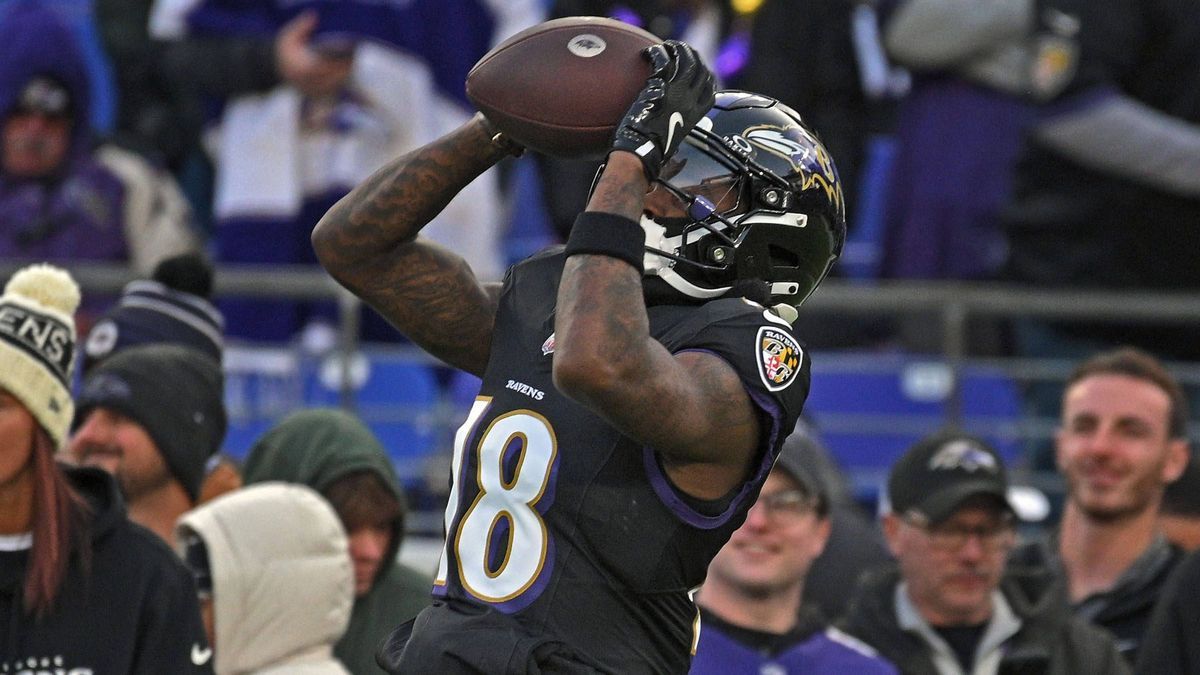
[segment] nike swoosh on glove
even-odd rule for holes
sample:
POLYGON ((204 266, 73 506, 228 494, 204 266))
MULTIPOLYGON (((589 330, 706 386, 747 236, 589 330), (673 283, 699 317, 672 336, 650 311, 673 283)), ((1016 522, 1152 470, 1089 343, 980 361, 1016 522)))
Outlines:
POLYGON ((653 180, 658 176, 665 161, 674 153, 691 129, 710 109, 715 99, 713 76, 692 47, 683 42, 670 40, 650 47, 643 52, 652 63, 652 71, 645 86, 620 123, 615 134, 612 149, 632 152, 641 159, 648 179, 653 180))

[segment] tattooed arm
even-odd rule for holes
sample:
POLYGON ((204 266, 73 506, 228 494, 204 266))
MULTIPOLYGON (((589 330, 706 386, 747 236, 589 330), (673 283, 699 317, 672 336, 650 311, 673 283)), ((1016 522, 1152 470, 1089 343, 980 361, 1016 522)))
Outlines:
POLYGON ((417 237, 419 230, 437 215, 459 191, 508 153, 492 141, 492 131, 481 115, 476 115, 471 121, 443 137, 384 166, 333 206, 323 217, 312 233, 312 242, 320 262, 337 281, 363 299, 418 345, 444 362, 480 376, 484 372, 490 351, 499 284, 481 284, 463 259, 447 249, 417 237))
MULTIPOLYGON (((756 410, 733 368, 721 358, 704 352, 685 352, 674 356, 650 336, 640 274, 633 266, 617 258, 603 255, 575 254, 567 258, 559 289, 555 327, 556 347, 553 363, 555 384, 562 391, 595 411, 624 433, 658 450, 675 485, 699 498, 718 498, 743 481, 755 453, 761 431, 756 410)), ((614 151, 588 205, 588 210, 615 214, 636 220, 642 215, 647 185, 640 159, 631 153, 614 151)))

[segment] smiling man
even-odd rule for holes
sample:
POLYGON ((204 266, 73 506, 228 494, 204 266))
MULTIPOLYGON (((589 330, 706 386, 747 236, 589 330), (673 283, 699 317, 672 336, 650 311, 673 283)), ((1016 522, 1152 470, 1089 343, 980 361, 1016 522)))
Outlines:
POLYGON ((1184 472, 1188 459, 1186 432, 1188 407, 1181 387, 1155 358, 1136 349, 1126 348, 1096 355, 1079 366, 1067 381, 1063 397, 1061 425, 1055 436, 1057 464, 1067 483, 1067 502, 1058 533, 1046 541, 1033 543, 1014 554, 1013 566, 1046 566, 1065 586, 1076 614, 1112 632, 1124 656, 1133 661, 1161 587, 1183 554, 1160 533, 1157 520, 1164 489, 1184 472))
POLYGON ((101 468, 116 477, 129 511, 130 519, 159 535, 165 542, 173 543, 176 520, 197 504, 208 460, 220 449, 227 430, 227 415, 223 401, 224 381, 220 364, 199 351, 176 344, 148 344, 128 348, 92 368, 83 381, 66 457, 81 465, 101 468))
POLYGON ((1127 670, 1109 636, 1071 615, 1066 605, 1047 593, 1044 577, 1004 578, 1005 562, 1014 542, 1014 511, 1007 498, 1008 483, 1005 468, 995 450, 976 437, 954 432, 933 434, 914 446, 893 466, 887 485, 891 509, 883 518, 884 535, 899 567, 866 579, 847 616, 846 631, 870 645, 906 674, 987 675, 1004 672, 1073 673, 1121 673, 1127 670))
POLYGON ((807 446, 785 441, 785 445, 745 521, 711 562, 707 578, 696 599, 701 611, 702 630, 690 673, 694 675, 738 673, 823 673, 894 674, 896 669, 862 643, 827 625, 827 620, 815 606, 801 605, 805 578, 812 563, 822 552, 831 532, 828 495, 800 456, 807 446))

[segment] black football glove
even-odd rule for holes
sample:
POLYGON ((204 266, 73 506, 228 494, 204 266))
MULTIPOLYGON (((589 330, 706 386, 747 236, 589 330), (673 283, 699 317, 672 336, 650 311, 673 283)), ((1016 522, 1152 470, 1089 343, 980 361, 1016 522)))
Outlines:
POLYGON ((676 150, 692 128, 710 109, 715 100, 713 76, 692 47, 680 41, 669 40, 663 43, 649 47, 644 52, 652 62, 652 72, 645 87, 623 118, 616 131, 612 149, 629 151, 637 155, 643 163, 647 177, 652 180, 658 176, 663 164, 676 150))

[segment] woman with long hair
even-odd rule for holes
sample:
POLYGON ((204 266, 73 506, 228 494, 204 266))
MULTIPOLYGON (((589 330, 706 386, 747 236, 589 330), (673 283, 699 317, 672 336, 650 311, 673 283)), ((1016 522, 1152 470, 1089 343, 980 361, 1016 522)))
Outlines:
POLYGON ((44 427, 40 426, 20 400, 7 391, 0 390, 0 464, 4 467, 0 479, 0 540, 9 544, 4 550, 21 549, 24 539, 28 539, 29 559, 21 591, 22 601, 29 614, 44 615, 53 605, 62 583, 71 553, 79 553, 85 566, 87 550, 82 544, 89 514, 86 502, 74 491, 53 459, 54 444, 44 427))
POLYGON ((66 271, 46 265, 33 265, 14 274, 0 298, 0 663, 60 672, 128 673, 211 673, 211 653, 205 640, 193 580, 171 551, 152 534, 128 521, 114 480, 100 470, 64 467, 54 459, 69 430, 74 410, 69 387, 76 340, 73 314, 80 301, 79 289, 66 271))

